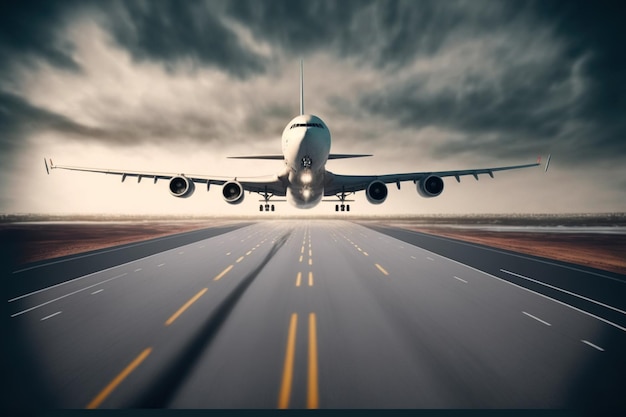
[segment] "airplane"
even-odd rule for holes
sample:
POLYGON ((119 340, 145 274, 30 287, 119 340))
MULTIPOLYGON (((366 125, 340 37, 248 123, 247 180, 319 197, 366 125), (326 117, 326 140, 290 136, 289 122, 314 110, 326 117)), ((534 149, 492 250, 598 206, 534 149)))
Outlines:
MULTIPOLYGON (((275 211, 274 201, 287 201, 297 208, 308 209, 317 206, 324 197, 336 197, 332 201, 336 203, 335 211, 350 211, 348 196, 364 190, 368 202, 372 204, 382 204, 388 196, 387 184, 396 184, 399 190, 401 182, 412 181, 415 185, 419 195, 426 198, 438 197, 443 191, 444 187, 443 177, 454 177, 459 183, 461 176, 471 175, 478 181, 478 174, 487 174, 493 178, 493 172, 540 166, 541 157, 534 163, 501 167, 431 172, 418 172, 381 175, 341 175, 332 173, 326 169, 327 160, 368 157, 372 154, 342 154, 330 153, 331 143, 331 135, 327 126, 321 118, 304 112, 304 89, 303 64, 301 60, 300 65, 300 113, 287 124, 282 134, 282 154, 241 156, 229 157, 235 159, 268 160, 282 160, 285 166, 278 174, 261 177, 235 178, 152 172, 124 171, 56 165, 50 160, 50 166, 44 157, 46 171, 50 175, 50 169, 58 169, 116 175, 121 177, 123 183, 127 177, 136 178, 139 182, 144 178, 152 179, 156 185, 158 180, 168 180, 170 194, 178 198, 189 198, 194 192, 197 184, 206 184, 207 192, 212 184, 222 186, 222 194, 225 201, 230 204, 238 204, 242 202, 246 191, 258 193, 263 199, 258 207, 260 211, 275 211), (275 197, 286 197, 286 200, 271 200, 275 197)), ((545 167, 546 172, 550 161, 549 154, 545 167)))

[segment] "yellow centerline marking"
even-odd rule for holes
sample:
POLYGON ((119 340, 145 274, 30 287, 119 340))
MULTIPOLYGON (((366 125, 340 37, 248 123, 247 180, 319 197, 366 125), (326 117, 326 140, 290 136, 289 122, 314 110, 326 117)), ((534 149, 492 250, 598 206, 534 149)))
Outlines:
POLYGON ((251 254, 253 252, 251 250, 247 252, 246 255, 246 256, 251 254))
POLYGON ((319 404, 318 373, 318 361, 317 342, 316 319, 315 313, 309 313, 309 346, 308 369, 307 409, 317 409, 319 404))
POLYGON ((390 274, 382 267, 382 266, 377 263, 375 265, 383 274, 387 276, 388 275, 390 274))
POLYGON ((304 248, 305 250, 304 246, 304 244, 301 248, 301 253, 304 253, 304 248))
POLYGON ((308 277, 308 282, 309 286, 313 286, 313 273, 311 272, 309 272, 308 277))
POLYGON ((168 326, 174 322, 178 317, 196 301, 207 291, 207 288, 204 288, 201 290, 195 295, 190 299, 165 322, 165 325, 168 326))
POLYGON ((244 258, 244 256, 239 257, 236 261, 236 263, 237 263, 241 262, 244 258))
POLYGON ((219 274, 214 278, 214 281, 218 281, 219 280, 224 276, 232 269, 234 265, 233 266, 232 264, 227 267, 219 274))
POLYGON ((299 258, 299 262, 302 262, 303 258, 302 254, 299 258))
POLYGON ((313 259, 309 258, 308 263, 310 265, 312 265, 312 260, 313 259))
POLYGON ((296 280, 296 286, 299 287, 301 283, 301 279, 302 273, 300 272, 298 272, 296 280))
POLYGON ((293 376, 293 367, 295 355, 295 346, 297 326, 297 314, 293 313, 291 316, 288 334, 286 349, 281 386, 279 395, 278 408, 281 409, 287 409, 289 405, 293 376))
POLYGON ((119 374, 87 405, 86 409, 94 409, 99 407, 104 400, 116 389, 118 385, 122 383, 127 376, 142 363, 151 352, 153 348, 148 348, 143 351, 119 374))
POLYGON ((309 256, 312 256, 312 250, 309 249, 309 256))

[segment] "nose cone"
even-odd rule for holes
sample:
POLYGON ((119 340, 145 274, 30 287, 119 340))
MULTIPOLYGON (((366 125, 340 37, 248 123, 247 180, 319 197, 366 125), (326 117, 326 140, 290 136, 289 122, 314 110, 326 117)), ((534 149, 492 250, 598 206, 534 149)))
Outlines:
POLYGON ((295 172, 304 169, 309 169, 313 171, 318 171, 323 168, 327 160, 330 149, 331 142, 330 133, 324 122, 319 118, 313 115, 300 115, 292 120, 286 127, 283 133, 283 151, 289 164, 295 172))
POLYGON ((313 130, 317 128, 307 128, 307 129, 300 143, 298 155, 298 158, 302 168, 308 168, 314 171, 317 171, 323 167, 327 160, 330 149, 330 137, 322 131, 317 130, 313 130))

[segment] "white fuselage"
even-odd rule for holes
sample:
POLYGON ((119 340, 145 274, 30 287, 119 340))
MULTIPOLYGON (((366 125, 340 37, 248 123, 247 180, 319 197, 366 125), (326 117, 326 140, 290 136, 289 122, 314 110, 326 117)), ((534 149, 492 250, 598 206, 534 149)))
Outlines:
POLYGON ((289 184, 287 190, 287 200, 294 206, 298 208, 310 208, 316 206, 321 200, 324 194, 324 180, 325 166, 330 152, 331 140, 330 132, 324 122, 315 115, 299 115, 289 122, 282 133, 282 149, 288 174, 289 184))

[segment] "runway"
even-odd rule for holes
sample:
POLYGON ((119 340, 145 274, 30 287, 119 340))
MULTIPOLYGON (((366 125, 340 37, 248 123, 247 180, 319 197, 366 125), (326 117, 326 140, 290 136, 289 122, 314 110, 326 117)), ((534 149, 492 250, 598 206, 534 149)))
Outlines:
POLYGON ((211 229, 31 265, 8 274, 6 307, 8 374, 8 408, 569 408, 626 408, 621 386, 626 370, 626 276, 394 228, 342 221, 275 221, 211 229))

